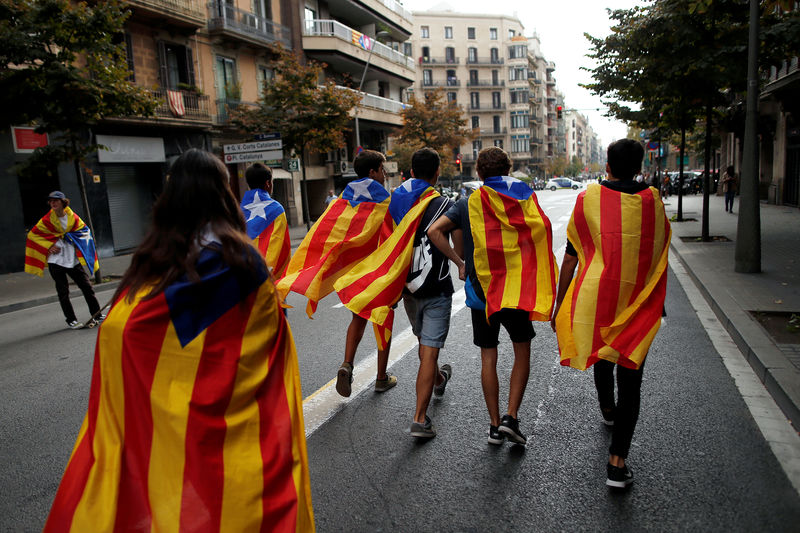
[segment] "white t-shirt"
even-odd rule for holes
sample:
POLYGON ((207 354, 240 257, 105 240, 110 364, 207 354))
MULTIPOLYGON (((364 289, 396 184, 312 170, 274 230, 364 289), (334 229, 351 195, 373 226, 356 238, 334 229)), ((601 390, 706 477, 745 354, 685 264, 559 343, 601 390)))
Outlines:
MULTIPOLYGON (((49 255, 47 261, 50 264, 55 264, 67 268, 73 268, 78 262, 75 246, 61 238, 53 245, 59 247, 59 251, 49 255)), ((68 223, 68 218, 66 215, 58 218, 62 228, 66 228, 68 223)))

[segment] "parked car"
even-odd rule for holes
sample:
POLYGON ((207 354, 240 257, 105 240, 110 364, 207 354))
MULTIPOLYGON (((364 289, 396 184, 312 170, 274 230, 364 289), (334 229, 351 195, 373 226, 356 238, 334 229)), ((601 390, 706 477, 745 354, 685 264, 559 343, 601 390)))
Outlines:
MULTIPOLYGON (((684 170, 684 179, 682 191, 682 195, 695 194, 702 191, 703 182, 702 177, 702 173, 694 171, 690 171, 684 170)), ((679 171, 668 172, 670 179, 670 195, 677 195, 679 187, 679 171)))
POLYGON ((545 188, 554 191, 558 189, 570 189, 576 190, 582 188, 583 184, 577 181, 567 178, 562 177, 560 178, 552 178, 546 183, 545 188))

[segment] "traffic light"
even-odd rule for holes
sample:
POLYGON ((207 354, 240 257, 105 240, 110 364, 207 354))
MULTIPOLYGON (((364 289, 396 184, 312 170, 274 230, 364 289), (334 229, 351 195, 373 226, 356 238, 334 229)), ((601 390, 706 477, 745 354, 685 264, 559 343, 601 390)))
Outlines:
POLYGON ((559 106, 556 106, 556 111, 557 119, 562 119, 563 112, 563 108, 561 105, 557 105, 559 106))
POLYGON ((459 169, 459 174, 463 173, 462 172, 462 167, 461 162, 462 164, 462 159, 460 154, 456 154, 455 158, 455 162, 459 169))

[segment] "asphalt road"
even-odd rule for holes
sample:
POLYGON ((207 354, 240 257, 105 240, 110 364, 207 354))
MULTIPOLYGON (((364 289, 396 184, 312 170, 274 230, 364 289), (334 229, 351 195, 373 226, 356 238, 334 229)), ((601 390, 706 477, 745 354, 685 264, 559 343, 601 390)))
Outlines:
MULTIPOLYGON (((612 493, 603 485, 609 437, 597 410, 591 374, 559 366, 555 337, 546 324, 536 324, 530 382, 520 414, 521 426, 530 439, 527 448, 486 445, 487 418, 479 384, 480 361, 478 349, 472 345, 469 315, 464 308, 455 313, 441 361, 452 363, 455 373, 444 398, 433 402, 430 412, 439 436, 421 445, 407 434, 415 400, 416 346, 393 355, 399 386, 380 396, 368 390, 346 402, 331 400, 331 417, 310 433, 308 444, 314 507, 318 531, 602 531, 609 530, 796 531, 800 518, 800 500, 770 450, 673 273, 669 277, 666 321, 650 351, 642 389, 642 411, 629 459, 636 481, 628 493, 612 493)), ((0 531, 40 531, 82 420, 86 404, 96 330, 66 331, 57 303, 4 315, 0 327, 0 403, 3 413, 0 429, 0 531)), ((305 302, 293 295, 290 320, 298 348, 304 397, 327 385, 341 362, 349 314, 333 296, 322 301, 313 322, 304 317, 305 302)), ((574 201, 574 191, 541 191, 538 196, 554 227, 557 258, 562 256, 567 218, 574 201)), ((510 341, 502 332, 499 368, 503 407, 512 358, 510 341)), ((355 363, 374 359, 374 339, 367 331, 355 363)), ((394 328, 397 339, 408 326, 401 308, 394 328)))

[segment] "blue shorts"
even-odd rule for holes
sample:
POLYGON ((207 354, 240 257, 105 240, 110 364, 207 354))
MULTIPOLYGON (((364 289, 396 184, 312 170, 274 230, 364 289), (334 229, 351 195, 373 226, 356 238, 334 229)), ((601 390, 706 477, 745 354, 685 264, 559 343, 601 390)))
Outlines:
POLYGON ((404 292, 403 301, 406 312, 414 334, 419 340, 420 345, 436 348, 442 348, 448 335, 452 305, 452 295, 441 295, 424 298, 418 298, 404 292))

